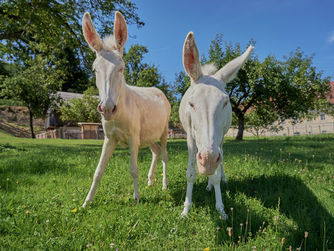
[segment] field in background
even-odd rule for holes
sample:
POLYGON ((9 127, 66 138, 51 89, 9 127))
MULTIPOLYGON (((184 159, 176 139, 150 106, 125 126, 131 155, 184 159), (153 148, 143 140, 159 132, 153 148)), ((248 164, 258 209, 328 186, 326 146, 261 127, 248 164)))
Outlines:
POLYGON ((239 250, 287 249, 291 244, 294 250, 299 247, 310 250, 334 249, 334 135, 263 138, 249 138, 242 142, 236 142, 227 138, 224 148, 224 162, 228 185, 222 185, 223 202, 230 219, 222 221, 215 209, 214 191, 206 192, 207 178, 198 175, 193 194, 193 205, 188 217, 184 219, 179 218, 183 208, 186 185, 187 152, 185 140, 169 141, 168 146, 169 159, 167 172, 169 184, 168 190, 162 191, 161 162, 156 169, 156 181, 153 187, 147 187, 147 174, 151 159, 150 149, 142 149, 138 157, 140 174, 139 186, 141 198, 139 205, 134 204, 132 179, 129 173, 129 151, 124 148, 117 148, 100 183, 94 203, 84 210, 80 208, 90 187, 102 146, 102 141, 88 140, 56 140, 52 139, 38 140, 16 138, 0 132, 0 248, 5 250, 24 249, 57 249, 61 250, 94 248, 98 249, 141 250, 170 250, 174 249, 201 250, 208 247, 212 250, 235 247, 239 250), (229 237, 228 230, 232 228, 229 237))

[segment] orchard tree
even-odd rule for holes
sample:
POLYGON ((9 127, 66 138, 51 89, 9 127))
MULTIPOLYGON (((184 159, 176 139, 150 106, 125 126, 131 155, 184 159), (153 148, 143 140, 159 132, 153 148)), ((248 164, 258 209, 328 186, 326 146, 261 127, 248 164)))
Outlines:
POLYGON ((38 55, 48 60, 48 64, 63 72, 63 79, 65 84, 63 90, 73 90, 78 87, 78 92, 87 89, 82 85, 91 85, 87 78, 92 75, 91 68, 92 61, 95 57, 87 45, 82 34, 81 22, 84 12, 89 12, 94 20, 99 33, 103 35, 112 33, 113 23, 113 16, 116 10, 120 11, 126 19, 128 24, 135 24, 139 27, 143 26, 144 24, 137 15, 137 8, 135 4, 130 1, 116 0, 105 1, 95 0, 78 0, 70 1, 56 0, 44 1, 22 0, 3 0, 0 5, 0 59, 9 62, 24 65, 30 60, 38 55), (79 80, 79 84, 73 86, 73 80, 79 80))
MULTIPOLYGON (((229 94, 233 111, 238 119, 238 129, 237 140, 242 140, 245 126, 245 115, 250 109, 262 118, 263 124, 267 126, 269 121, 275 117, 290 118, 303 118, 311 110, 315 109, 320 102, 324 99, 329 87, 329 83, 328 78, 323 78, 321 72, 317 72, 316 68, 312 64, 312 57, 306 56, 299 48, 281 61, 278 60, 272 56, 268 56, 262 63, 253 55, 240 70, 236 79, 227 85, 227 91, 229 94)), ((239 44, 223 43, 221 35, 217 35, 216 39, 211 43, 207 62, 212 62, 219 68, 235 57, 241 55, 242 51, 239 44)), ((254 44, 254 40, 249 42, 254 44)))
POLYGON ((266 131, 278 132, 278 131, 282 129, 282 127, 279 122, 280 118, 276 112, 270 109, 266 109, 265 107, 258 106, 245 115, 245 119, 246 129, 255 136, 260 136, 266 131))
POLYGON ((175 75, 175 80, 172 87, 173 100, 171 102, 171 107, 172 107, 171 111, 170 122, 173 127, 181 127, 181 125, 179 117, 179 108, 180 102, 183 96, 190 85, 191 83, 189 76, 183 71, 181 71, 175 75))
MULTIPOLYGON (((281 61, 272 56, 267 57, 261 62, 254 54, 250 58, 240 70, 236 78, 232 82, 227 83, 226 90, 229 94, 230 100, 238 128, 236 140, 242 140, 246 122, 256 124, 252 126, 259 127, 261 123, 263 127, 269 127, 277 118, 279 123, 281 118, 285 119, 290 118, 304 118, 310 110, 316 110, 319 104, 323 103, 325 96, 329 89, 329 79, 322 77, 322 72, 318 72, 312 64, 312 57, 306 56, 299 48, 281 61), (251 114, 248 119, 246 114, 251 114)), ((207 58, 203 56, 202 63, 214 63, 218 70, 233 59, 241 55, 243 51, 238 43, 234 44, 230 43, 224 43, 221 34, 218 34, 215 39, 211 42, 207 58)), ((189 83, 185 77, 179 74, 175 84, 180 91, 180 95, 189 83)), ((252 40, 248 44, 256 44, 252 40)))
POLYGON ((17 66, 12 76, 4 79, 0 84, 0 96, 17 101, 28 107, 30 125, 31 137, 35 138, 33 123, 34 118, 44 117, 46 114, 49 108, 53 106, 57 100, 57 98, 55 94, 62 84, 61 79, 61 73, 54 69, 49 67, 42 58, 36 58, 27 65, 25 67, 17 66))
POLYGON ((144 55, 149 52, 146 46, 135 44, 130 47, 128 51, 124 53, 123 59, 125 64, 124 75, 125 80, 127 84, 135 86, 144 87, 156 87, 163 91, 166 96, 170 101, 174 99, 168 85, 162 76, 159 72, 158 68, 154 65, 150 65, 144 62, 143 63, 144 55))

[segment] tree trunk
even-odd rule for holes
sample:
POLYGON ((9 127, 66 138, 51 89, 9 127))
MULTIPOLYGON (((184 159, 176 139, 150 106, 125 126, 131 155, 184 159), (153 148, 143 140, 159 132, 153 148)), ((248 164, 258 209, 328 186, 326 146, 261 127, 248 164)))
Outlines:
POLYGON ((241 113, 238 117, 238 132, 236 138, 236 140, 241 140, 239 141, 243 140, 244 124, 244 115, 242 114, 241 113))
POLYGON ((29 110, 29 118, 30 122, 29 120, 30 124, 31 138, 35 138, 35 135, 33 127, 33 115, 30 109, 29 110))

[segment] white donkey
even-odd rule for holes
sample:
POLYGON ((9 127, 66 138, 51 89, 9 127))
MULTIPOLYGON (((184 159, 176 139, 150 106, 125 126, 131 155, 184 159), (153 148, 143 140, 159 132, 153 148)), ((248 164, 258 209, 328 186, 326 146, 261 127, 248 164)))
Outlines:
POLYGON ((163 189, 167 188, 166 168, 167 160, 167 153, 166 148, 168 132, 168 123, 171 109, 168 101, 163 92, 156 88, 145 88, 129 86, 125 82, 123 74, 124 67, 124 63, 122 59, 123 53, 123 47, 127 39, 127 25, 125 20, 120 12, 115 12, 114 34, 102 41, 96 31, 93 25, 89 14, 85 12, 82 22, 83 33, 86 40, 92 50, 96 52, 96 58, 93 64, 93 68, 96 74, 96 82, 99 92, 100 103, 97 108, 102 117, 102 121, 105 137, 100 160, 96 169, 91 187, 83 205, 84 208, 89 201, 93 201, 98 184, 103 175, 108 162, 114 150, 118 143, 122 145, 129 146, 131 153, 130 170, 134 183, 134 199, 139 202, 138 179, 139 173, 137 163, 137 158, 139 147, 149 146, 152 152, 153 157, 148 176, 148 185, 153 185, 154 176, 154 172, 160 152, 162 156, 163 172, 163 189), (160 140, 161 146, 156 142, 160 140))
POLYGON ((199 58, 199 53, 195 42, 193 33, 189 32, 185 40, 183 50, 183 63, 185 70, 191 79, 191 85, 187 90, 182 99, 179 110, 179 114, 181 122, 187 134, 188 156, 187 181, 187 191, 182 216, 187 215, 190 209, 192 201, 192 192, 196 177, 195 161, 197 160, 197 165, 199 173, 203 175, 209 175, 209 182, 206 190, 211 190, 212 186, 215 188, 216 207, 223 219, 227 218, 222 201, 220 186, 220 180, 226 181, 222 162, 223 156, 222 145, 223 147, 224 136, 230 127, 232 119, 232 110, 228 95, 225 90, 225 84, 233 80, 240 68, 248 58, 253 49, 250 45, 244 54, 231 61, 213 75, 210 73, 203 74, 199 58), (217 168, 220 163, 221 168, 217 168))

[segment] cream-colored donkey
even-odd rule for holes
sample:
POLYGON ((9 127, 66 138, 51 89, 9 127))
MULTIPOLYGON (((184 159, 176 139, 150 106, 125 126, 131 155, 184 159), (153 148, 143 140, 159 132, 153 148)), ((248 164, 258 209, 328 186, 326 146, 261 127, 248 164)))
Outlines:
POLYGON ((123 47, 127 40, 127 25, 125 20, 120 12, 115 12, 114 34, 108 37, 102 41, 96 31, 93 25, 89 14, 85 13, 82 21, 82 25, 84 36, 91 49, 96 52, 96 58, 93 64, 93 68, 96 74, 96 84, 99 90, 100 103, 97 108, 102 116, 102 121, 105 137, 100 160, 96 169, 91 187, 83 205, 84 208, 89 201, 93 201, 98 184, 103 175, 108 162, 114 150, 118 143, 122 145, 129 146, 131 153, 130 170, 134 183, 134 199, 139 202, 137 157, 139 147, 144 147, 149 146, 152 152, 152 161, 148 176, 148 185, 153 185, 154 176, 154 172, 160 152, 162 156, 163 172, 163 189, 167 188, 166 168, 167 160, 167 153, 166 148, 168 132, 168 123, 171 109, 168 101, 163 92, 156 88, 133 87, 126 84, 123 73, 124 67, 124 63, 122 59, 123 53, 123 47), (160 145, 156 142, 160 140, 160 145))

